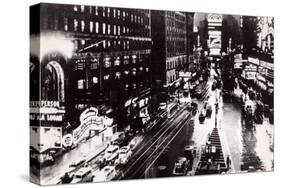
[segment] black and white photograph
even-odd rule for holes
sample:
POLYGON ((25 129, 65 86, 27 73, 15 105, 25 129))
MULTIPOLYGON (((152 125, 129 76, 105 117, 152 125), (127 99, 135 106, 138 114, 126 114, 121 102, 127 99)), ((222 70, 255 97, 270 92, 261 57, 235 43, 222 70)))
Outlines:
POLYGON ((30 18, 29 97, 30 145, 29 149, 30 181, 37 184, 46 185, 104 182, 110 181, 209 175, 216 175, 274 171, 274 16, 261 16, 195 12, 98 6, 93 5, 40 3, 30 7, 30 18))

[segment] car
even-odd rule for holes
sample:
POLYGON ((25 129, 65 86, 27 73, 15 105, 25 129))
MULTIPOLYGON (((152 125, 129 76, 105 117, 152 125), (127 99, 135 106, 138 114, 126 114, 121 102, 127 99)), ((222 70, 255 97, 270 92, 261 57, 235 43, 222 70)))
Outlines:
POLYGON ((162 103, 159 104, 159 109, 162 110, 166 109, 167 107, 167 103, 162 102, 162 103))
POLYGON ((93 178, 93 182, 108 181, 112 180, 117 174, 114 166, 105 166, 102 170, 95 174, 95 176, 93 178))
POLYGON ((199 115, 199 122, 202 123, 205 121, 206 113, 206 112, 203 108, 203 111, 202 109, 199 115))
POLYGON ((112 145, 116 145, 120 147, 121 147, 127 144, 127 142, 126 144, 127 140, 126 137, 125 132, 119 132, 114 134, 117 135, 111 139, 111 143, 112 145))
POLYGON ((103 158, 105 162, 110 163, 114 162, 118 157, 119 155, 119 146, 115 145, 110 145, 105 151, 103 158))
POLYGON ((190 161, 188 160, 184 157, 179 157, 176 161, 174 165, 173 171, 173 175, 176 176, 183 176, 187 174, 188 168, 190 164, 190 161))
POLYGON ((92 176, 91 177, 92 171, 92 169, 88 167, 83 167, 75 173, 73 177, 73 181, 72 179, 71 183, 76 183, 87 182, 91 180, 92 176))
POLYGON ((68 172, 70 172, 74 170, 80 166, 85 163, 86 160, 84 159, 80 160, 78 160, 73 162, 69 165, 68 172))
POLYGON ((129 161, 132 155, 132 151, 130 146, 125 146, 121 148, 120 148, 119 152, 119 156, 115 163, 115 164, 119 164, 124 165, 129 161))
POLYGON ((206 117, 211 117, 212 111, 212 106, 209 104, 207 104, 206 107, 206 117))

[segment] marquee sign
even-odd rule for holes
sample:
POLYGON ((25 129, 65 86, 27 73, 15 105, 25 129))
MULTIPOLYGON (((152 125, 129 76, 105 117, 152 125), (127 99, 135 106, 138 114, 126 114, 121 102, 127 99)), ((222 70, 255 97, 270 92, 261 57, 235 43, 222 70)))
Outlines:
POLYGON ((104 128, 103 117, 99 116, 98 115, 98 109, 93 107, 87 108, 87 109, 81 113, 80 118, 80 124, 73 132, 73 142, 76 143, 80 142, 86 135, 89 135, 89 131, 92 130, 99 130, 103 128, 104 128))

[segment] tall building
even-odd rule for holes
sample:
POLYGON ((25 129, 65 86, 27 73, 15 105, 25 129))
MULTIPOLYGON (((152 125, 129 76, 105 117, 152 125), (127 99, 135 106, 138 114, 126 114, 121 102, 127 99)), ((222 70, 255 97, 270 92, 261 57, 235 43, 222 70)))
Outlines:
POLYGON ((74 122, 79 118, 79 114, 85 109, 91 106, 97 107, 101 113, 114 117, 118 127, 122 129, 127 126, 129 121, 136 121, 145 123, 149 118, 148 113, 150 100, 151 72, 151 19, 150 10, 130 9, 107 7, 76 5, 45 4, 41 9, 41 23, 40 27, 41 33, 48 33, 52 34, 57 33, 64 35, 66 39, 70 40, 73 45, 73 53, 61 70, 67 75, 65 80, 68 84, 63 85, 62 90, 69 89, 67 105, 71 106, 67 113, 70 114, 69 119, 74 122))
POLYGON ((193 31, 194 29, 194 13, 186 13, 186 31, 187 37, 186 35, 187 43, 187 49, 186 47, 188 58, 187 71, 190 71, 190 64, 193 63, 193 55, 194 45, 196 45, 196 36, 195 36, 193 31))
POLYGON ((152 38, 153 42, 152 51, 152 68, 153 76, 154 80, 159 81, 165 86, 171 86, 174 84, 176 84, 179 78, 179 70, 186 66, 187 60, 187 48, 186 17, 185 13, 180 12, 168 11, 161 11, 151 10, 152 18, 151 22, 152 28, 152 38))

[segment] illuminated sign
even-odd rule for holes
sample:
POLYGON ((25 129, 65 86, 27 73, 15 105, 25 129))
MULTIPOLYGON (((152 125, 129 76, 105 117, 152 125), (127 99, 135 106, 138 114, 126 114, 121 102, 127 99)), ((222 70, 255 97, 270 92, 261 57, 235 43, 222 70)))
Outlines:
POLYGON ((223 18, 221 14, 208 14, 208 19, 207 17, 208 22, 222 22, 223 18))
POLYGON ((73 141, 76 143, 80 142, 86 135, 89 135, 89 131, 92 130, 102 130, 100 129, 104 128, 103 117, 99 116, 98 115, 98 109, 93 107, 90 107, 81 113, 80 118, 80 126, 76 128, 73 132, 73 141))
POLYGON ((64 107, 62 107, 59 101, 30 101, 30 120, 45 121, 59 121, 57 122, 63 121, 63 116, 64 118, 65 111, 64 107))

